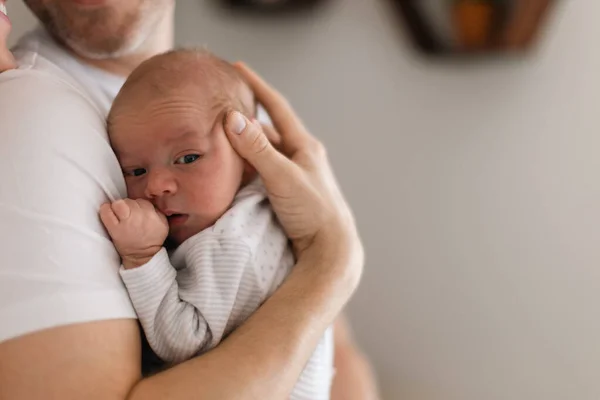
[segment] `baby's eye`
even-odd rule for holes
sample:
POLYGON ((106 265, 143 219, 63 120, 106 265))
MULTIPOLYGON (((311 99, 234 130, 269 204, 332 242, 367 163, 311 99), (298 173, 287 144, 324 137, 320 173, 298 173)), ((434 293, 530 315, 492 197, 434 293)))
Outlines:
POLYGON ((146 173, 146 169, 142 168, 136 168, 126 172, 126 175, 133 176, 135 177, 140 176, 146 173))
POLYGON ((200 158, 200 155, 196 154, 189 154, 181 157, 176 160, 176 164, 188 164, 192 163, 196 161, 200 158))

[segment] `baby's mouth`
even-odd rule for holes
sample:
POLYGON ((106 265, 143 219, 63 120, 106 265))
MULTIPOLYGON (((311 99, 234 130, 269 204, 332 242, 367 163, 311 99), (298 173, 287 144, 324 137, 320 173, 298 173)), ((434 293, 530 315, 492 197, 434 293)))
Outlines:
POLYGON ((167 217, 168 222, 171 227, 180 225, 184 223, 185 223, 189 216, 186 214, 181 214, 175 213, 168 216, 167 217))

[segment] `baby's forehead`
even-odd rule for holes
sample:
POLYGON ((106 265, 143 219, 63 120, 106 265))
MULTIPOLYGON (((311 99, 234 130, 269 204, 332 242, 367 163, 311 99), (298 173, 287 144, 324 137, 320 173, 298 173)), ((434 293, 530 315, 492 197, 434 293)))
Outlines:
POLYGON ((161 79, 147 82, 154 87, 163 87, 162 92, 166 95, 176 95, 182 91, 186 91, 203 100, 210 100, 216 102, 221 102, 232 101, 241 96, 244 96, 246 91, 249 90, 244 82, 220 71, 215 67, 210 66, 195 70, 186 70, 165 85, 161 79))
POLYGON ((207 52, 191 50, 178 50, 156 56, 143 63, 130 75, 113 104, 109 118, 109 132, 120 115, 134 115, 151 103, 176 97, 186 97, 207 111, 221 111, 234 108, 241 111, 249 117, 254 116, 256 108, 253 93, 235 68, 229 63, 207 52))
POLYGON ((180 50, 157 56, 143 63, 130 77, 124 86, 124 91, 142 88, 144 92, 150 91, 150 95, 167 96, 177 95, 183 91, 193 95, 202 101, 216 103, 230 103, 248 108, 253 108, 254 99, 250 89, 233 65, 205 51, 189 50, 180 50))

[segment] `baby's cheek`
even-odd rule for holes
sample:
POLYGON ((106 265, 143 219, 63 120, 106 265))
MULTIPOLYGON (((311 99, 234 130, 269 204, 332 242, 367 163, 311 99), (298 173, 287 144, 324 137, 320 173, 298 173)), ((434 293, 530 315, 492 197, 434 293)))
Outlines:
POLYGON ((136 183, 129 181, 129 182, 126 180, 127 193, 128 197, 132 199, 145 198, 144 190, 143 186, 138 183, 140 182, 134 182, 136 183))
POLYGON ((222 204, 224 203, 214 191, 207 190, 203 193, 198 193, 196 194, 194 203, 198 206, 197 208, 199 213, 209 218, 218 214, 225 207, 227 207, 222 204))
POLYGON ((235 195, 235 191, 232 191, 222 185, 208 185, 203 187, 197 187, 193 196, 193 205, 195 208, 197 213, 202 216, 206 223, 211 224, 215 222, 227 211, 235 195))

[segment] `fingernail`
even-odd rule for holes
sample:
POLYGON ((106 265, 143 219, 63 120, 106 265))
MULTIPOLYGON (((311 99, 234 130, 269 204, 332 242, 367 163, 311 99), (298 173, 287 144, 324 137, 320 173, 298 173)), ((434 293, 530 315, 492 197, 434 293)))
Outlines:
POLYGON ((239 135, 240 134, 245 130, 247 124, 245 118, 240 112, 234 111, 232 117, 231 125, 231 129, 234 133, 239 135))

